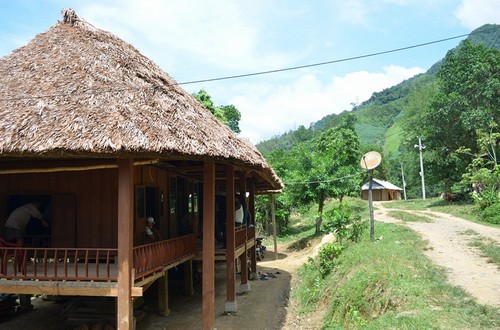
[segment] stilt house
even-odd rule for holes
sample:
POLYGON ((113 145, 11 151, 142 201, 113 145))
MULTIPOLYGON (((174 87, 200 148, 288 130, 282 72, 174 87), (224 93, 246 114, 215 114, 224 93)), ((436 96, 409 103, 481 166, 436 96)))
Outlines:
POLYGON ((168 315, 168 269, 183 263, 189 280, 193 259, 202 260, 203 312, 199 319, 204 328, 214 328, 215 199, 218 192, 226 196, 227 248, 223 254, 227 264, 227 310, 237 310, 235 295, 235 259, 242 258, 241 286, 248 289, 246 258, 251 255, 251 268, 255 271, 255 232, 252 226, 234 227, 234 201, 236 193, 244 194, 250 211, 254 213, 254 195, 279 192, 284 185, 252 144, 236 136, 154 63, 130 45, 110 33, 96 28, 79 17, 71 10, 65 10, 61 21, 23 46, 0 60, 0 228, 14 208, 34 199, 42 201, 42 208, 50 224, 50 228, 29 232, 23 247, 0 246, 0 293, 117 297, 116 319, 118 329, 131 329, 133 325, 132 307, 134 298, 142 296, 154 281, 158 281, 158 296, 161 312, 168 315), (143 241, 142 236, 148 216, 154 217, 161 239, 152 243, 143 241))

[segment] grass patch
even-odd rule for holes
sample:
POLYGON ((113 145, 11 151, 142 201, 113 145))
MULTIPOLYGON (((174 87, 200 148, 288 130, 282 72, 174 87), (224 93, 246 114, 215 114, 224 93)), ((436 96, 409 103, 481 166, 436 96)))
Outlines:
POLYGON ((481 256, 487 258, 488 262, 495 264, 500 269, 500 246, 493 240, 489 238, 478 236, 473 239, 469 244, 477 248, 481 251, 481 256))
POLYGON ((388 203, 384 203, 384 207, 389 208, 412 210, 426 210, 447 213, 460 218, 494 227, 500 227, 498 224, 492 224, 481 220, 480 213, 477 207, 471 202, 449 202, 437 197, 424 200, 406 200, 408 201, 401 200, 388 203))
POLYGON ((459 234, 464 235, 479 235, 479 233, 471 229, 466 229, 468 230, 465 230, 461 232, 459 232, 459 234))
POLYGON ((396 218, 404 222, 424 222, 429 223, 427 222, 432 222, 432 220, 426 216, 413 214, 405 211, 401 211, 397 210, 398 211, 389 211, 388 214, 391 218, 392 217, 396 218))
POLYGON ((446 283, 446 272, 435 265, 422 254, 426 244, 414 232, 404 226, 380 223, 376 227, 377 237, 383 238, 373 243, 366 237, 359 243, 351 243, 340 256, 338 263, 331 274, 323 278, 310 262, 300 270, 300 282, 297 288, 292 291, 292 298, 301 301, 302 313, 325 308, 324 329, 489 329, 494 329, 500 326, 500 309, 477 304, 464 290, 446 283))

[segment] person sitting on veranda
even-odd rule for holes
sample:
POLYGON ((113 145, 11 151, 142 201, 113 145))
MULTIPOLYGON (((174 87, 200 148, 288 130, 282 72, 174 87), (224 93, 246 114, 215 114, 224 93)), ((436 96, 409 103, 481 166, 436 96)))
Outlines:
POLYGON ((241 203, 237 198, 235 201, 235 225, 238 226, 239 226, 243 224, 244 216, 244 209, 241 203))
POLYGON ((146 220, 146 224, 144 234, 144 240, 143 238, 144 244, 146 244, 151 243, 160 240, 160 238, 158 230, 154 227, 155 221, 153 217, 148 217, 146 220))
POLYGON ((39 219, 42 223, 42 226, 47 227, 48 223, 45 219, 43 215, 40 211, 41 203, 40 201, 35 201, 21 206, 15 209, 9 216, 5 224, 5 238, 6 242, 11 243, 15 243, 19 246, 24 246, 24 239, 27 225, 31 218, 32 217, 39 219))

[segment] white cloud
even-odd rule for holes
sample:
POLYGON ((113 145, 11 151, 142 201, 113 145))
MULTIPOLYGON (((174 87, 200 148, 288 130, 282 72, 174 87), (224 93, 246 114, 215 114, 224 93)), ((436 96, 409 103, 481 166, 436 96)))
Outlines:
POLYGON ((481 26, 487 23, 497 24, 500 23, 500 1, 496 0, 463 0, 456 10, 454 14, 460 21, 462 25, 472 30, 481 26))
POLYGON ((353 0, 349 1, 344 1, 336 2, 334 6, 335 10, 335 16, 342 21, 347 22, 351 24, 364 25, 368 25, 369 17, 369 12, 367 6, 363 2, 363 0, 353 0))
POLYGON ((352 108, 351 103, 360 103, 370 97, 373 93, 392 86, 425 70, 419 67, 405 68, 398 66, 388 66, 384 68, 384 72, 374 73, 363 71, 354 72, 341 77, 333 77, 328 83, 324 84, 313 74, 304 74, 290 84, 277 86, 268 84, 263 85, 255 84, 242 84, 237 87, 237 96, 230 100, 242 113, 242 119, 240 125, 242 131, 241 135, 248 138, 255 143, 296 128, 300 125, 308 127, 310 123, 317 121, 329 114, 336 114, 352 108))
POLYGON ((240 2, 229 0, 220 0, 215 4, 211 1, 168 1, 154 0, 144 1, 124 0, 124 1, 93 4, 82 3, 82 15, 92 22, 99 22, 99 27, 114 33, 127 40, 150 55, 163 60, 157 60, 158 64, 167 63, 171 67, 185 64, 185 55, 197 58, 197 67, 188 69, 198 70, 207 65, 216 66, 221 70, 243 69, 252 70, 273 67, 279 67, 289 64, 292 55, 276 52, 258 53, 262 39, 266 34, 265 27, 265 3, 257 1, 247 2, 240 2), (158 54, 160 49, 168 49, 170 53, 158 54))

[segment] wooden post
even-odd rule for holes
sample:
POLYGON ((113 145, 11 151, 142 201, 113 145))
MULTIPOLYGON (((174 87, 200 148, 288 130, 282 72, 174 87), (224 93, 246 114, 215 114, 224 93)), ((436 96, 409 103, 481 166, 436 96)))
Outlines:
POLYGON ((275 209, 274 194, 271 194, 270 196, 271 208, 271 214, 273 230, 273 236, 274 248, 274 252, 275 260, 278 260, 277 240, 276 235, 276 228, 275 209))
POLYGON ((372 191, 373 173, 373 169, 370 170, 369 185, 368 197, 369 205, 370 225, 370 240, 373 241, 374 239, 374 217, 373 202, 372 191))
POLYGON ((168 280, 168 271, 169 270, 165 271, 165 275, 159 278, 158 281, 158 307, 159 313, 160 315, 165 317, 169 315, 170 314, 169 303, 169 299, 168 295, 169 291, 168 280))
POLYGON ((133 305, 131 295, 132 288, 133 250, 133 208, 134 204, 133 193, 133 177, 134 179, 133 159, 118 159, 118 255, 118 272, 117 319, 117 325, 118 329, 134 329, 133 314, 133 305))
POLYGON ((202 273, 202 329, 214 329, 215 319, 215 306, 215 295, 214 290, 215 282, 214 275, 215 273, 214 269, 215 251, 214 247, 215 233, 215 166, 214 162, 209 161, 204 163, 203 208, 203 249, 202 254, 203 258, 202 273))
MULTIPOLYGON (((254 182, 252 178, 250 182, 249 193, 249 204, 248 206, 251 217, 251 222, 249 225, 253 226, 255 228, 256 219, 255 218, 255 195, 254 182)), ((256 230, 255 229, 254 231, 254 243, 250 250, 250 259, 251 271, 250 278, 254 280, 257 276, 257 267, 255 239, 256 234, 256 230)))
MULTIPOLYGON (((246 232, 245 234, 245 251, 240 256, 240 263, 241 267, 240 272, 241 276, 240 277, 240 292, 250 292, 250 287, 248 283, 248 273, 247 256, 248 254, 247 249, 248 249, 246 241, 246 232)), ((248 210, 248 205, 246 197, 247 188, 246 181, 246 172, 241 172, 239 176, 239 186, 240 198, 244 201, 246 209, 248 210)), ((246 227, 249 224, 245 224, 246 227)))
POLYGON ((184 263, 184 268, 185 288, 185 295, 190 296, 194 294, 193 273, 193 265, 192 260, 189 260, 184 263))
POLYGON ((227 290, 224 312, 226 313, 233 312, 237 312, 236 296, 235 289, 235 204, 234 167, 231 165, 227 165, 226 170, 226 292, 227 290))

